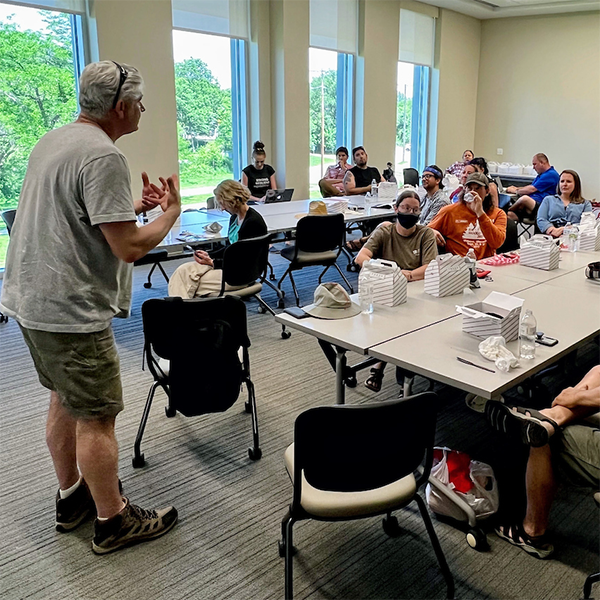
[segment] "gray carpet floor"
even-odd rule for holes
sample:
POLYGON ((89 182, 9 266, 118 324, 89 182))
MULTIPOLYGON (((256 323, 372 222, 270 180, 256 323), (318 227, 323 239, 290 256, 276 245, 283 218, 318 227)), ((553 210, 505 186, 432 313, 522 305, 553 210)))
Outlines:
MULTIPOLYGON (((165 394, 158 392, 143 442, 147 465, 139 470, 131 466, 132 446, 152 376, 141 368, 143 346, 140 307, 145 299, 167 295, 166 283, 156 274, 152 290, 142 288, 148 267, 135 268, 133 315, 126 321, 115 320, 114 328, 121 359, 126 408, 116 421, 120 449, 120 475, 127 495, 136 503, 149 508, 173 503, 181 515, 177 528, 163 538, 99 558, 90 551, 92 524, 88 522, 70 534, 59 534, 53 529, 56 482, 43 436, 48 394, 38 383, 30 358, 14 320, 0 326, 0 555, 0 592, 2 599, 106 599, 133 600, 207 598, 260 599, 283 598, 283 561, 276 552, 281 520, 291 499, 291 486, 283 464, 283 451, 291 442, 295 417, 306 408, 334 403, 334 377, 314 338, 295 332, 289 340, 281 340, 279 327, 269 315, 257 314, 255 300, 248 303, 251 367, 256 390, 263 459, 252 463, 246 453, 251 441, 250 417, 244 412, 242 399, 225 413, 192 418, 164 416, 165 394)), ((446 589, 415 505, 399 512, 403 535, 392 540, 383 533, 380 518, 344 523, 303 522, 295 526, 295 596, 299 598, 442 598, 446 589)), ((479 553, 466 546, 464 531, 451 524, 433 521, 456 582, 456 598, 579 599, 585 576, 598 568, 598 513, 589 490, 561 489, 552 512, 552 532, 557 550, 552 560, 539 561, 489 533, 490 551, 479 553)), ((481 416, 465 408, 463 392, 436 385, 443 402, 437 433, 437 443, 469 452, 475 458, 488 461, 498 470, 504 511, 519 513, 522 507, 523 450, 509 447, 492 433, 481 416)), ((348 403, 375 402, 398 395, 392 368, 388 368, 382 391, 376 395, 362 386, 365 376, 361 374, 358 387, 347 391, 348 403)), ((315 268, 297 275, 303 303, 310 301, 318 272, 315 268)), ((579 351, 576 377, 598 359, 598 345, 590 344, 579 351)), ((279 277, 284 271, 284 261, 274 253, 271 258, 279 277)), ((276 296, 267 290, 263 297, 273 306, 276 296)), ((555 378, 549 384, 558 389, 567 382, 555 378)), ((170 273, 179 263, 165 265, 170 273)), ((425 381, 418 382, 416 390, 424 389, 425 381)), ((325 279, 339 280, 333 272, 325 279)))

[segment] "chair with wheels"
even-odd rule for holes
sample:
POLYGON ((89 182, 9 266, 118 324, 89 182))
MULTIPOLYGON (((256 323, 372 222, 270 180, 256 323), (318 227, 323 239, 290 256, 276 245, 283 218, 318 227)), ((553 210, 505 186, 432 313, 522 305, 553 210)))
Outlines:
MULTIPOLYGON (((600 581, 600 572, 596 572, 598 573, 591 574, 587 577, 585 583, 584 581, 583 596, 584 600, 587 600, 591 598, 592 586, 600 581)), ((600 492, 596 491, 593 496, 596 503, 596 505, 600 507, 600 492)))
MULTIPOLYGON (((269 285, 278 293, 279 298, 282 298, 277 288, 266 279, 270 235, 238 241, 227 247, 224 252, 222 269, 223 273, 221 288, 219 296, 233 295, 242 298, 254 297, 259 303, 259 312, 268 312, 275 317, 275 312, 263 299, 260 294, 263 282, 269 285)), ((292 335, 282 324, 281 338, 287 339, 292 335)))
MULTIPOLYGON (((10 235, 14 222, 16 214, 16 209, 10 209, 2 211, 0 215, 6 226, 8 234, 10 235)), ((8 322, 8 317, 1 312, 0 313, 0 324, 8 322)))
POLYGON ((151 264, 152 266, 148 274, 147 281, 143 284, 146 289, 152 288, 152 275, 157 267, 168 284, 170 279, 161 264, 162 261, 168 260, 168 252, 166 249, 154 248, 147 253, 144 257, 134 262, 134 266, 139 266, 151 264))
POLYGON ((154 379, 150 389, 134 444, 133 466, 137 468, 145 465, 145 458, 141 450, 141 443, 156 389, 160 386, 168 397, 166 417, 174 417, 178 411, 186 417, 226 411, 235 403, 239 396, 242 385, 246 385, 248 396, 244 409, 252 415, 253 445, 247 450, 251 460, 261 459, 254 387, 250 374, 250 366, 248 350, 250 343, 247 332, 246 307, 241 299, 229 296, 217 298, 196 298, 192 299, 170 298, 147 300, 142 306, 144 338, 144 358, 154 379))
POLYGON ((289 275, 297 305, 301 304, 292 272, 311 266, 321 266, 326 267, 319 277, 319 285, 324 275, 331 266, 335 267, 349 289, 350 293, 354 293, 353 288, 340 269, 336 262, 344 246, 345 234, 344 215, 337 214, 317 216, 313 215, 303 217, 298 222, 296 232, 296 239, 294 245, 288 246, 281 251, 281 256, 290 261, 290 265, 276 285, 281 293, 278 304, 279 308, 284 308, 283 293, 281 286, 283 280, 289 275))
POLYGON ((414 500, 417 504, 446 583, 448 599, 454 597, 454 583, 424 501, 418 493, 419 488, 427 482, 433 461, 433 447, 439 398, 434 393, 426 392, 405 399, 382 402, 375 405, 340 405, 312 408, 300 414, 295 421, 294 442, 285 451, 285 464, 293 484, 293 499, 282 522, 282 538, 279 544, 279 555, 285 558, 285 598, 293 598, 293 526, 299 520, 341 521, 383 515, 383 529, 391 538, 400 535, 401 527, 392 512, 404 507, 414 500))
POLYGON ((411 185, 415 187, 419 187, 419 172, 414 168, 404 168, 403 171, 403 181, 404 185, 411 185))

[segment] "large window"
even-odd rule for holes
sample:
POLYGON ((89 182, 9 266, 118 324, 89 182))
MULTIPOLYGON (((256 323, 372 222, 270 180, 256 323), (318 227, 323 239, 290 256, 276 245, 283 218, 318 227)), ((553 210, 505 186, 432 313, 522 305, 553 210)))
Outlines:
POLYGON ((351 148, 352 144, 354 57, 357 48, 358 30, 358 0, 310 0, 310 38, 309 59, 310 107, 310 197, 320 197, 318 182, 323 176, 327 167, 335 162, 335 149, 341 145, 351 148))
POLYGON ((401 176, 403 168, 412 167, 420 171, 424 168, 427 154, 429 111, 429 102, 431 83, 431 66, 433 62, 435 19, 411 11, 400 9, 400 33, 399 56, 397 75, 397 100, 396 153, 395 160, 397 173, 401 176))
MULTIPOLYGON (((44 134, 73 120, 77 114, 77 81, 83 61, 80 41, 81 25, 81 16, 59 12, 39 10, 28 7, 0 3, 0 211, 16 208, 30 153, 36 143, 44 134)), ((0 269, 4 268, 8 236, 4 223, 0 220, 0 269)))
POLYGON ((182 203, 187 205, 202 204, 211 196, 216 185, 224 179, 241 178, 241 170, 247 163, 246 40, 249 33, 249 6, 247 0, 196 0, 192 1, 173 0, 173 39, 182 203))

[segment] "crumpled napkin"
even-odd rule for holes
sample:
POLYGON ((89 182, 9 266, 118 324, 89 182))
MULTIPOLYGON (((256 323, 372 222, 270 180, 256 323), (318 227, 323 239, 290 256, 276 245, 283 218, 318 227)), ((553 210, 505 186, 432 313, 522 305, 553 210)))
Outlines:
POLYGON ((208 232, 217 234, 221 231, 222 227, 223 226, 219 223, 217 222, 213 222, 204 226, 204 230, 208 232))
POLYGON ((501 371, 508 372, 510 368, 515 368, 520 366, 519 361, 506 346, 506 342, 503 336, 491 336, 484 340, 479 345, 479 351, 482 356, 488 360, 495 362, 496 367, 501 371))

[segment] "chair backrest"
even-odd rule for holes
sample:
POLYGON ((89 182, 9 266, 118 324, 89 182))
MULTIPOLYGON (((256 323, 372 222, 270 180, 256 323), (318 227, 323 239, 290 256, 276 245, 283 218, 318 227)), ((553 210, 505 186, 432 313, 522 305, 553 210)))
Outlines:
POLYGON ((249 348, 250 343, 247 333, 246 306, 240 299, 232 297, 184 299, 176 298, 154 299, 147 300, 142 306, 142 314, 145 343, 144 350, 146 361, 153 376, 158 379, 161 374, 156 357, 169 360, 169 388, 172 405, 183 414, 189 416, 227 410, 238 399, 243 373, 238 354, 239 347, 249 348))
POLYGON ((313 215, 305 216, 298 221, 296 231, 296 241, 295 243, 296 251, 313 252, 341 251, 345 236, 345 227, 344 216, 340 213, 336 214, 317 216, 313 215))
POLYGON ((505 240, 501 247, 495 251, 499 254, 506 252, 510 252, 519 249, 518 230, 517 222, 507 218, 506 236, 505 240))
POLYGON ((2 212, 1 216, 6 225, 8 233, 10 236, 14 222, 16 214, 16 209, 9 209, 2 212))
POLYGON ((419 182, 419 175, 418 171, 414 168, 403 168, 403 183, 406 185, 412 185, 418 188, 419 182))
POLYGON ((299 502, 301 493, 301 471, 312 486, 322 490, 348 492, 361 491, 381 487, 412 473, 422 464, 424 469, 418 479, 419 485, 427 479, 431 468, 438 403, 437 396, 431 391, 403 399, 384 402, 373 405, 338 405, 309 409, 298 416, 295 423, 294 500, 299 502))
POLYGON ((258 278, 262 276, 266 269, 268 260, 269 243, 271 236, 268 234, 260 237, 237 241, 226 248, 223 257, 223 286, 225 283, 231 286, 240 286, 255 282, 258 278))

